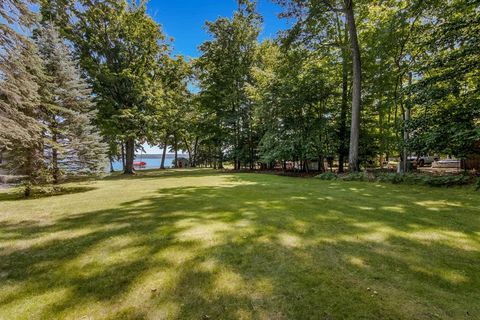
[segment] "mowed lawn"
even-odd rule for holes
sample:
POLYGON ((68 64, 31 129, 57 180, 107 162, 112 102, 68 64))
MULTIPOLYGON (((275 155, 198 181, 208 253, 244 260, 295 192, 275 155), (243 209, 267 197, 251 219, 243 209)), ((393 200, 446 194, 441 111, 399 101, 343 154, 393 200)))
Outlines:
POLYGON ((0 192, 0 319, 376 319, 480 319, 480 195, 471 188, 447 189, 354 182, 338 182, 247 173, 232 174, 203 170, 143 172, 134 177, 111 177, 100 181, 69 184, 66 194, 21 201, 5 191, 0 192))

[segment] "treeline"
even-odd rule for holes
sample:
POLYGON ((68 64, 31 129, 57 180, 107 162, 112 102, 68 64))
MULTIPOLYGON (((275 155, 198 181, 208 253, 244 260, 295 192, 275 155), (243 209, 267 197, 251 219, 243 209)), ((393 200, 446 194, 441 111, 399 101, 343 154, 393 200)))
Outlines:
POLYGON ((223 161, 233 161, 235 168, 250 168, 295 162, 300 169, 307 170, 309 162, 318 161, 318 169, 323 170, 324 159, 338 161, 338 170, 342 172, 347 161, 351 171, 359 170, 360 165, 380 164, 392 157, 404 158, 410 155, 441 154, 463 158, 474 152, 475 143, 480 140, 480 47, 479 36, 480 20, 479 1, 468 0, 436 1, 395 0, 379 1, 330 0, 321 1, 279 0, 284 9, 282 16, 294 22, 291 28, 274 39, 258 42, 262 21, 252 1, 242 1, 232 19, 222 18, 206 24, 212 38, 200 47, 202 54, 194 63, 200 89, 198 97, 200 120, 196 125, 201 141, 202 152, 212 155, 221 167, 223 161))
POLYGON ((69 169, 98 171, 105 155, 111 161, 124 158, 124 173, 132 174, 135 151, 146 143, 175 151, 188 151, 193 166, 206 165, 221 169, 226 161, 236 168, 269 168, 294 162, 305 171, 314 160, 322 171, 324 160, 338 163, 338 170, 356 171, 368 164, 382 163, 386 159, 433 153, 467 158, 480 138, 479 120, 480 114, 480 19, 479 0, 385 0, 379 1, 345 0, 306 1, 302 0, 275 0, 284 8, 281 17, 291 19, 291 28, 279 34, 277 38, 259 41, 262 23, 254 1, 241 0, 233 17, 205 23, 211 39, 200 45, 201 56, 188 62, 181 56, 172 57, 171 44, 157 23, 146 13, 146 2, 115 0, 40 0, 38 15, 31 14, 27 0, 5 0, 0 5, 0 12, 3 19, 1 40, 0 147, 20 161, 13 162, 35 180, 44 171, 54 180, 69 169), (23 25, 26 31, 20 35, 11 24, 23 25))
POLYGON ((176 153, 184 144, 183 132, 188 126, 186 122, 192 106, 188 103, 190 96, 187 86, 191 74, 189 64, 180 56, 171 57, 171 42, 165 35, 158 24, 146 13, 146 2, 114 0, 50 1, 42 0, 40 12, 43 18, 54 22, 73 46, 80 63, 92 87, 95 97, 97 115, 96 122, 109 146, 108 153, 111 162, 119 158, 124 158, 124 173, 129 174, 135 173, 133 165, 135 153, 145 142, 162 147, 172 145, 176 153))
POLYGON ((185 139, 182 134, 188 126, 186 122, 191 105, 187 103, 191 96, 187 89, 187 83, 191 75, 190 67, 181 56, 170 56, 171 41, 167 40, 159 25, 147 14, 145 3, 129 2, 120 0, 92 1, 49 1, 7 0, 0 3, 0 13, 2 18, 0 91, 0 151, 8 160, 7 164, 13 173, 27 175, 29 185, 52 182, 57 183, 62 177, 74 174, 98 174, 104 172, 108 162, 124 157, 125 163, 124 170, 128 175, 134 172, 133 164, 135 153, 143 143, 174 146, 177 151, 184 147, 185 139), (29 10, 38 4, 36 12, 29 10))

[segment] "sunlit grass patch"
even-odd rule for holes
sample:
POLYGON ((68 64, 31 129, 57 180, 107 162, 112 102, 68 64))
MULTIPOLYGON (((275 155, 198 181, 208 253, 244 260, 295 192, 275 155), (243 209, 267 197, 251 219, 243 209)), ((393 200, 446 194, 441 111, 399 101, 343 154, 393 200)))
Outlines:
POLYGON ((134 177, 115 176, 96 182, 88 182, 88 191, 81 183, 68 185, 70 189, 83 191, 29 200, 16 200, 8 195, 0 198, 0 319, 324 319, 447 319, 480 318, 480 255, 480 196, 467 189, 431 189, 423 187, 291 178, 267 175, 217 173, 210 170, 145 171, 134 177))

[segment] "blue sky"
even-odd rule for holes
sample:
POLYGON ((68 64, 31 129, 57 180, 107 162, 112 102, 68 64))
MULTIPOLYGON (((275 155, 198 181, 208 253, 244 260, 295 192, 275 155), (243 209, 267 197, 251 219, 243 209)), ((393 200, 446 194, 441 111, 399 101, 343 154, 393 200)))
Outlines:
MULTIPOLYGON (((174 38, 173 45, 173 53, 183 55, 187 57, 199 57, 198 47, 203 41, 210 39, 204 28, 205 21, 213 21, 220 17, 232 17, 234 11, 238 8, 238 4, 237 0, 151 0, 148 4, 148 12, 162 27, 167 36, 174 38)), ((270 0, 258 0, 257 10, 263 17, 263 26, 261 35, 259 40, 275 37, 278 31, 288 27, 288 22, 284 19, 279 19, 277 16, 282 9, 270 0)), ((143 145, 147 153, 160 153, 159 147, 151 147, 143 145)))
MULTIPOLYGON (((238 7, 237 0, 151 0, 148 4, 148 13, 160 24, 167 35, 174 38, 174 53, 196 58, 199 55, 198 46, 204 41, 209 38, 204 28, 205 21, 213 21, 220 17, 231 17, 233 13, 238 7)), ((279 19, 277 15, 282 9, 270 0, 258 0, 257 9, 264 18, 263 30, 259 40, 271 37, 275 37, 276 33, 287 26, 287 21, 283 19, 279 19)))

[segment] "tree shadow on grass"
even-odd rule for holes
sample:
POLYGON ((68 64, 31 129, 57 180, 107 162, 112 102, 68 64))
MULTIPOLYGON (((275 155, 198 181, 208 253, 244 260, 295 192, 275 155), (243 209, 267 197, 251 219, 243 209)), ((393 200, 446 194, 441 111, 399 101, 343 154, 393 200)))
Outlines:
POLYGON ((88 186, 69 186, 60 185, 53 187, 47 186, 45 190, 42 190, 39 188, 34 189, 32 195, 26 199, 21 188, 18 188, 4 192, 0 192, 0 203, 4 201, 17 201, 21 200, 25 201, 51 197, 81 193, 88 192, 97 189, 96 187, 88 186))
POLYGON ((105 317, 189 319, 216 319, 257 318, 280 319, 360 319, 457 318, 479 314, 480 272, 478 264, 479 230, 477 204, 464 197, 450 203, 437 193, 424 195, 411 194, 400 188, 388 188, 388 197, 375 196, 376 187, 359 184, 338 184, 273 177, 260 178, 242 174, 232 176, 227 185, 220 187, 195 187, 160 189, 157 195, 123 203, 119 207, 70 215, 49 225, 0 225, 1 241, 26 239, 32 241, 31 245, 19 244, 0 254, 0 274, 5 291, 0 296, 0 307, 36 301, 55 290, 66 290, 64 295, 39 307, 39 317, 68 317, 95 307, 112 312, 105 317), (269 184, 270 179, 277 179, 274 185, 269 184))
POLYGON ((121 172, 116 172, 109 175, 104 178, 104 180, 127 180, 150 179, 154 179, 170 177, 195 177, 210 176, 213 174, 222 174, 223 172, 207 168, 190 168, 188 169, 157 169, 137 170, 135 174, 131 175, 126 175, 121 172))

